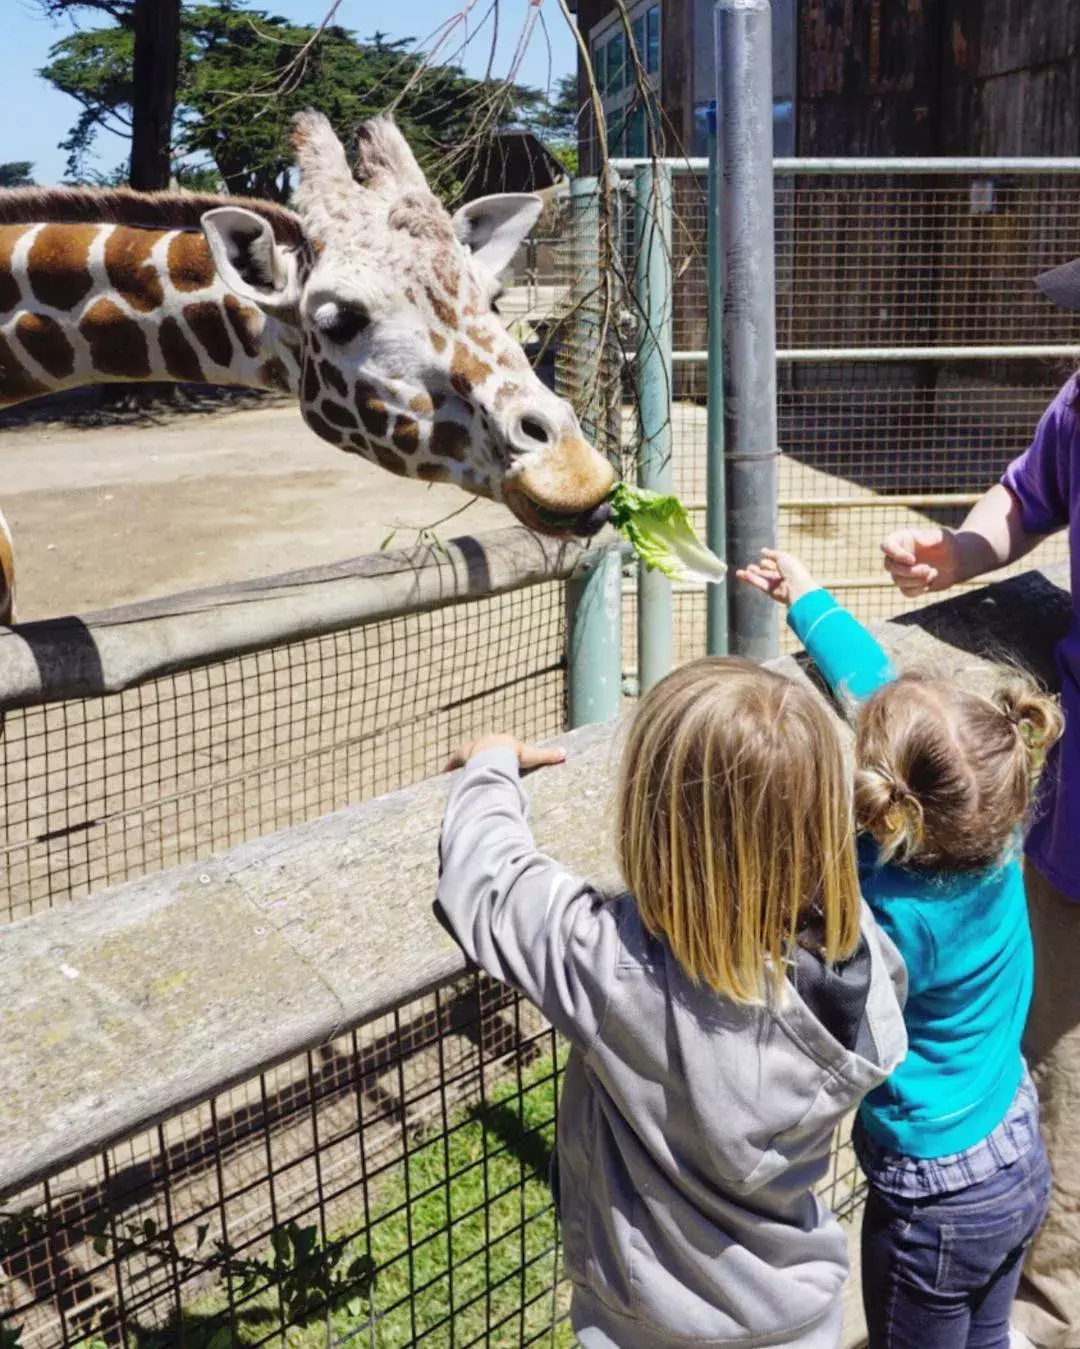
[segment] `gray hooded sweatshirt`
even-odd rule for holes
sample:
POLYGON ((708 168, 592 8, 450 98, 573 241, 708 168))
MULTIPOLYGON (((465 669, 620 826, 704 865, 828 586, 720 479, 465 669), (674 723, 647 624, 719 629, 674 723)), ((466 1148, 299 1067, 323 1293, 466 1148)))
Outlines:
MULTIPOLYGON (((791 983, 774 1006, 740 1006, 689 980, 663 941, 645 931, 631 896, 607 900, 537 850, 527 824, 516 756, 496 748, 473 757, 454 785, 444 821, 437 906, 467 955, 492 976, 522 991, 572 1044, 558 1114, 558 1175, 566 1271, 573 1285, 571 1317, 580 1342, 589 1349, 660 1349, 664 1346, 762 1346, 835 1344, 839 1295, 848 1270, 843 1231, 813 1192, 827 1171, 831 1138, 837 1125, 907 1052, 901 1009, 906 977, 897 953, 863 905, 862 986, 850 1007, 832 1007, 831 1025, 847 1018, 853 1049, 838 1041, 791 983)), ((829 973, 820 965, 816 1001, 829 997, 829 973)), ((851 1003, 850 990, 838 979, 839 1002, 851 1003)))

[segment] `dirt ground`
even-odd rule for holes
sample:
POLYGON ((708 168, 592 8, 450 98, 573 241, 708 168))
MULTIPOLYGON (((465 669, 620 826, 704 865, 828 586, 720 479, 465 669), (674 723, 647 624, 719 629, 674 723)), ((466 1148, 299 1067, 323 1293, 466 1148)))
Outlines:
MULTIPOLYGON (((200 586, 229 582, 331 562, 377 550, 392 527, 401 528, 394 545, 413 543, 418 529, 433 525, 471 500, 460 490, 401 479, 323 442, 306 428, 297 409, 276 406, 251 410, 177 416, 162 423, 89 429, 55 424, 0 429, 0 500, 15 539, 19 614, 22 621, 100 608, 200 586)), ((513 522, 506 508, 477 499, 462 514, 438 527, 443 537, 502 527, 513 522)))

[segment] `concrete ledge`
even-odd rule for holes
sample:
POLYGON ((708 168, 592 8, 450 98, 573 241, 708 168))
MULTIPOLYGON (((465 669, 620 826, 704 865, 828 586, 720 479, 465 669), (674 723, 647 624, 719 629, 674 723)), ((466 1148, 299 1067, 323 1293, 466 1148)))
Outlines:
MULTIPOLYGON (((91 896, 75 905, 29 918, 0 930, 0 1198, 102 1149, 110 1143, 452 978, 464 968, 460 952, 435 920, 431 906, 436 874, 436 845, 448 781, 437 779, 236 848, 207 863, 185 866, 91 896)), ((1052 650, 1069 618, 1064 568, 1024 576, 882 626, 881 637, 899 663, 987 678, 986 654, 1022 660, 1047 677, 1053 672, 1052 650)), ((536 837, 569 865, 598 880, 615 877, 607 824, 616 724, 569 734, 570 763, 528 779, 536 837)), ((803 679, 805 670, 790 658, 778 666, 803 679)))

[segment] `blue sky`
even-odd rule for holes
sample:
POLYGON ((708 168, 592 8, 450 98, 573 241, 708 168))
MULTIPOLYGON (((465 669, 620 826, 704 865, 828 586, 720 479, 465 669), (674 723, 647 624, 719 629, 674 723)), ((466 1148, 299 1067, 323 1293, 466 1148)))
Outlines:
MULTIPOLYGON (((0 161, 33 160, 35 177, 42 183, 58 182, 63 175, 65 155, 56 147, 77 116, 78 104, 56 91, 35 73, 46 62, 49 47, 71 29, 70 23, 54 24, 44 19, 33 0, 2 0, 4 21, 0 34, 0 161)), ((365 37, 378 29, 392 37, 428 38, 449 18, 465 9, 468 0, 400 0, 377 4, 370 0, 342 0, 335 21, 365 37)), ((541 0, 538 11, 547 29, 536 23, 517 77, 520 82, 543 88, 575 66, 575 42, 555 0, 541 0)), ((448 59, 452 56, 472 74, 483 74, 489 60, 491 24, 481 26, 481 18, 490 8, 493 0, 477 0, 472 10, 470 44, 459 54, 460 36, 451 37, 440 53, 448 59)), ((495 71, 500 74, 507 72, 529 11, 537 12, 528 0, 498 0, 500 39, 495 71)), ((296 22, 317 24, 329 8, 330 0, 258 0, 253 6, 296 22)), ((100 135, 97 166, 109 170, 126 158, 126 146, 114 136, 100 135)))

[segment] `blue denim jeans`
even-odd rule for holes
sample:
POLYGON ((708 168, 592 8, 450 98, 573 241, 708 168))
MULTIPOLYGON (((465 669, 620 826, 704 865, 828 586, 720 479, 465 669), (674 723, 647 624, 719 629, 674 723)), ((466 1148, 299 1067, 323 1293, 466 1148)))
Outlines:
POLYGON ((1009 1313, 1019 1283, 1025 1252, 1045 1216, 1050 1194, 1050 1169, 1040 1141, 1024 1155, 980 1182, 954 1192, 917 1199, 899 1197, 870 1187, 862 1231, 862 1276, 870 1349, 1008 1349, 1009 1313))

